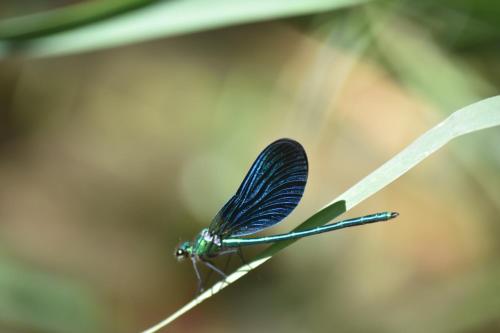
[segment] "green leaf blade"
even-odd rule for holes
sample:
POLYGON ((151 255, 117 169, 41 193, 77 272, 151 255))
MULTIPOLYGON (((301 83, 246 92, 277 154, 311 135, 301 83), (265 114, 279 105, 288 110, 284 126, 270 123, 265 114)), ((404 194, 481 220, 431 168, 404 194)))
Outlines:
MULTIPOLYGON (((328 223, 328 218, 333 218, 350 209, 388 185, 432 154, 451 140, 466 134, 500 125, 500 95, 485 99, 467 106, 457 111, 441 122, 423 134, 399 153, 323 208, 295 229, 299 230, 328 223)), ((230 275, 224 280, 217 283, 211 288, 200 295, 161 322, 143 332, 144 333, 153 333, 166 326, 202 302, 236 281, 271 258, 271 257, 294 242, 284 242, 272 245, 258 255, 256 259, 247 265, 243 266, 230 275)))
POLYGON ((81 27, 18 43, 12 43, 4 42, 4 48, 16 50, 24 55, 36 57, 58 56, 119 46, 161 38, 235 25, 303 15, 333 10, 366 2, 371 0, 278 0, 274 1, 258 0, 243 2, 224 0, 203 1, 195 0, 185 0, 183 1, 167 1, 155 2, 124 14, 81 27))

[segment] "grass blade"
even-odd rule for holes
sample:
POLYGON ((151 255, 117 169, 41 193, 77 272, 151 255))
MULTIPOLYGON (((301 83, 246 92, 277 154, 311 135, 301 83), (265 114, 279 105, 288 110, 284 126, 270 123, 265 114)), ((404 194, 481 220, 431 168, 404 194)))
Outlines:
POLYGON ((143 6, 153 0, 109 0, 103 2, 99 1, 83 2, 34 14, 11 18, 0 21, 0 39, 11 40, 19 40, 33 38, 51 34, 84 25, 93 23, 137 8, 143 6))
MULTIPOLYGON (((423 134, 402 151, 337 198, 299 226, 297 229, 307 228, 318 225, 325 224, 346 210, 350 209, 377 192, 395 180, 453 139, 463 135, 491 127, 500 126, 500 96, 495 96, 475 103, 456 111, 443 121, 423 134)), ((225 279, 217 283, 212 287, 178 310, 172 315, 156 325, 144 331, 143 333, 154 333, 166 326, 194 307, 245 275, 268 260, 275 254, 293 242, 272 245, 259 254, 256 259, 247 265, 241 267, 225 279)))
POLYGON ((315 13, 327 11, 363 3, 370 0, 277 0, 273 1, 261 0, 248 1, 214 0, 210 1, 188 0, 178 1, 163 1, 155 2, 124 14, 77 28, 52 34, 39 38, 16 42, 4 42, 0 49, 10 49, 14 52, 30 56, 56 56, 113 47, 160 38, 233 25, 315 13))
POLYGON ((465 107, 455 112, 443 121, 419 137, 402 151, 337 198, 333 202, 340 200, 346 200, 346 209, 348 210, 380 190, 398 178, 440 148, 453 139, 466 134, 488 128, 500 125, 500 96, 495 96, 475 103, 465 107))

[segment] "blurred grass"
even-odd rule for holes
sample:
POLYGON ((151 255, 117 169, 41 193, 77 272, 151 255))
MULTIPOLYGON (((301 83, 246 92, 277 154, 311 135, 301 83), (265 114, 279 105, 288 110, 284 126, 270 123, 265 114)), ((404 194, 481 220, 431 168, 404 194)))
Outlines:
MULTIPOLYGON (((71 25, 72 19, 77 23, 85 18, 74 18, 73 9, 62 10, 57 16, 49 14, 39 21, 37 16, 10 20, 4 23, 0 22, 0 38, 9 38, 11 42, 5 41, 2 48, 30 56, 54 56, 89 51, 140 42, 153 39, 240 24, 327 11, 355 5, 369 0, 312 0, 308 1, 288 0, 279 0, 270 2, 265 0, 257 0, 249 2, 237 2, 229 0, 214 0, 210 1, 188 0, 154 2, 137 9, 132 13, 111 18, 66 31, 61 31, 71 25), (21 42, 14 40, 35 34, 37 38, 21 42), (27 32, 22 30, 23 25, 30 27, 27 32), (36 33, 38 24, 40 33, 36 33)), ((85 17, 86 20, 95 20, 105 12, 118 11, 114 6, 105 10, 91 8, 91 15, 85 17)))
POLYGON ((52 34, 85 25, 89 25, 138 8, 157 0, 108 0, 106 1, 95 1, 83 2, 39 13, 13 18, 5 18, 0 21, 0 40, 22 40, 34 38, 52 34))
POLYGON ((13 327, 58 333, 75 332, 73 333, 106 332, 103 319, 103 310, 97 301, 91 297, 89 291, 66 279, 47 273, 43 273, 32 268, 23 266, 3 255, 0 258, 0 323, 6 323, 13 327))

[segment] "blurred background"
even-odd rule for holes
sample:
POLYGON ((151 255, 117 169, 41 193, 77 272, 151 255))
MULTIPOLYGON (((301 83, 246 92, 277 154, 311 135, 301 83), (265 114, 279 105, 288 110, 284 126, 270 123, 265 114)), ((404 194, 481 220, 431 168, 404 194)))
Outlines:
MULTIPOLYGON (((227 199, 234 193, 257 154, 276 138, 289 137, 302 142, 309 156, 309 181, 300 206, 282 223, 265 233, 288 232, 458 108, 498 93, 500 82, 500 3, 488 1, 311 1, 298 4, 294 1, 236 3, 232 1, 82 1, 49 0, 43 1, 0 1, 0 331, 21 333, 139 332, 156 323, 193 298, 197 282, 190 263, 177 263, 172 254, 176 246, 206 227, 227 199)), ((350 229, 302 240, 172 324, 165 332, 500 332, 500 177, 500 130, 495 128, 456 139, 405 175, 342 217, 350 217, 388 210, 401 212, 397 222, 350 229)))

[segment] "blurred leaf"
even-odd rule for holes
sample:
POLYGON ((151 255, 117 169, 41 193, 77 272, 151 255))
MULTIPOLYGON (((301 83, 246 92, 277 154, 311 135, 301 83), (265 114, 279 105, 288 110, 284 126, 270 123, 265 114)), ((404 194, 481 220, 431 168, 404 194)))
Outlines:
POLYGON ((471 1, 467 0, 445 0, 440 2, 430 1, 423 1, 412 3, 411 9, 416 20, 424 26, 431 26, 441 38, 441 40, 453 47, 462 49, 466 48, 477 49, 478 45, 485 47, 489 47, 494 46, 490 43, 496 43, 500 37, 500 20, 498 20, 500 13, 500 2, 484 0, 471 1))
POLYGON ((43 12, 0 21, 0 39, 25 39, 38 37, 104 19, 144 5, 153 1, 151 0, 108 0, 106 1, 100 1, 82 2, 77 4, 43 12))
MULTIPOLYGON (((4 49, 31 56, 54 56, 94 50, 129 44, 148 40, 240 24, 322 12, 359 4, 370 0, 311 0, 307 1, 293 0, 277 0, 273 1, 261 0, 247 1, 215 0, 210 1, 188 0, 177 0, 156 2, 121 15, 67 31, 59 32, 43 37, 22 41, 4 41, 4 49)), ((16 36, 15 32, 4 29, 17 25, 0 25, 0 36, 16 36)), ((61 18, 61 28, 71 25, 70 14, 68 18, 61 18)), ((26 26, 36 27, 36 22, 32 23, 27 19, 26 26)), ((57 22, 46 25, 53 29, 57 26, 57 22)), ((78 20, 83 22, 84 18, 75 14, 78 20)), ((84 19, 89 20, 90 15, 84 19)))
POLYGON ((0 257, 0 322, 6 323, 10 326, 57 333, 65 333, 70 332, 74 333, 103 332, 102 322, 99 315, 99 307, 95 300, 91 298, 86 290, 65 279, 24 267, 4 257, 0 257))
POLYGON ((385 11, 373 10, 367 10, 371 23, 375 44, 386 65, 393 70, 398 79, 417 93, 439 106, 443 110, 452 110, 492 94, 496 90, 482 78, 480 74, 457 57, 439 46, 434 42, 428 32, 398 17, 397 11, 394 15, 385 11))
MULTIPOLYGON (((350 209, 377 192, 401 176, 454 138, 476 131, 500 125, 500 96, 496 96, 472 104, 457 111, 422 135, 411 144, 398 154, 330 203, 312 217, 300 225, 296 230, 326 224, 330 217, 335 217, 346 209, 350 209)), ((241 267, 222 281, 218 282, 211 288, 204 292, 170 316, 156 325, 144 331, 143 333, 153 333, 164 327, 202 302, 245 275, 268 260, 275 254, 293 242, 289 242, 284 245, 272 245, 250 263, 241 267)))

